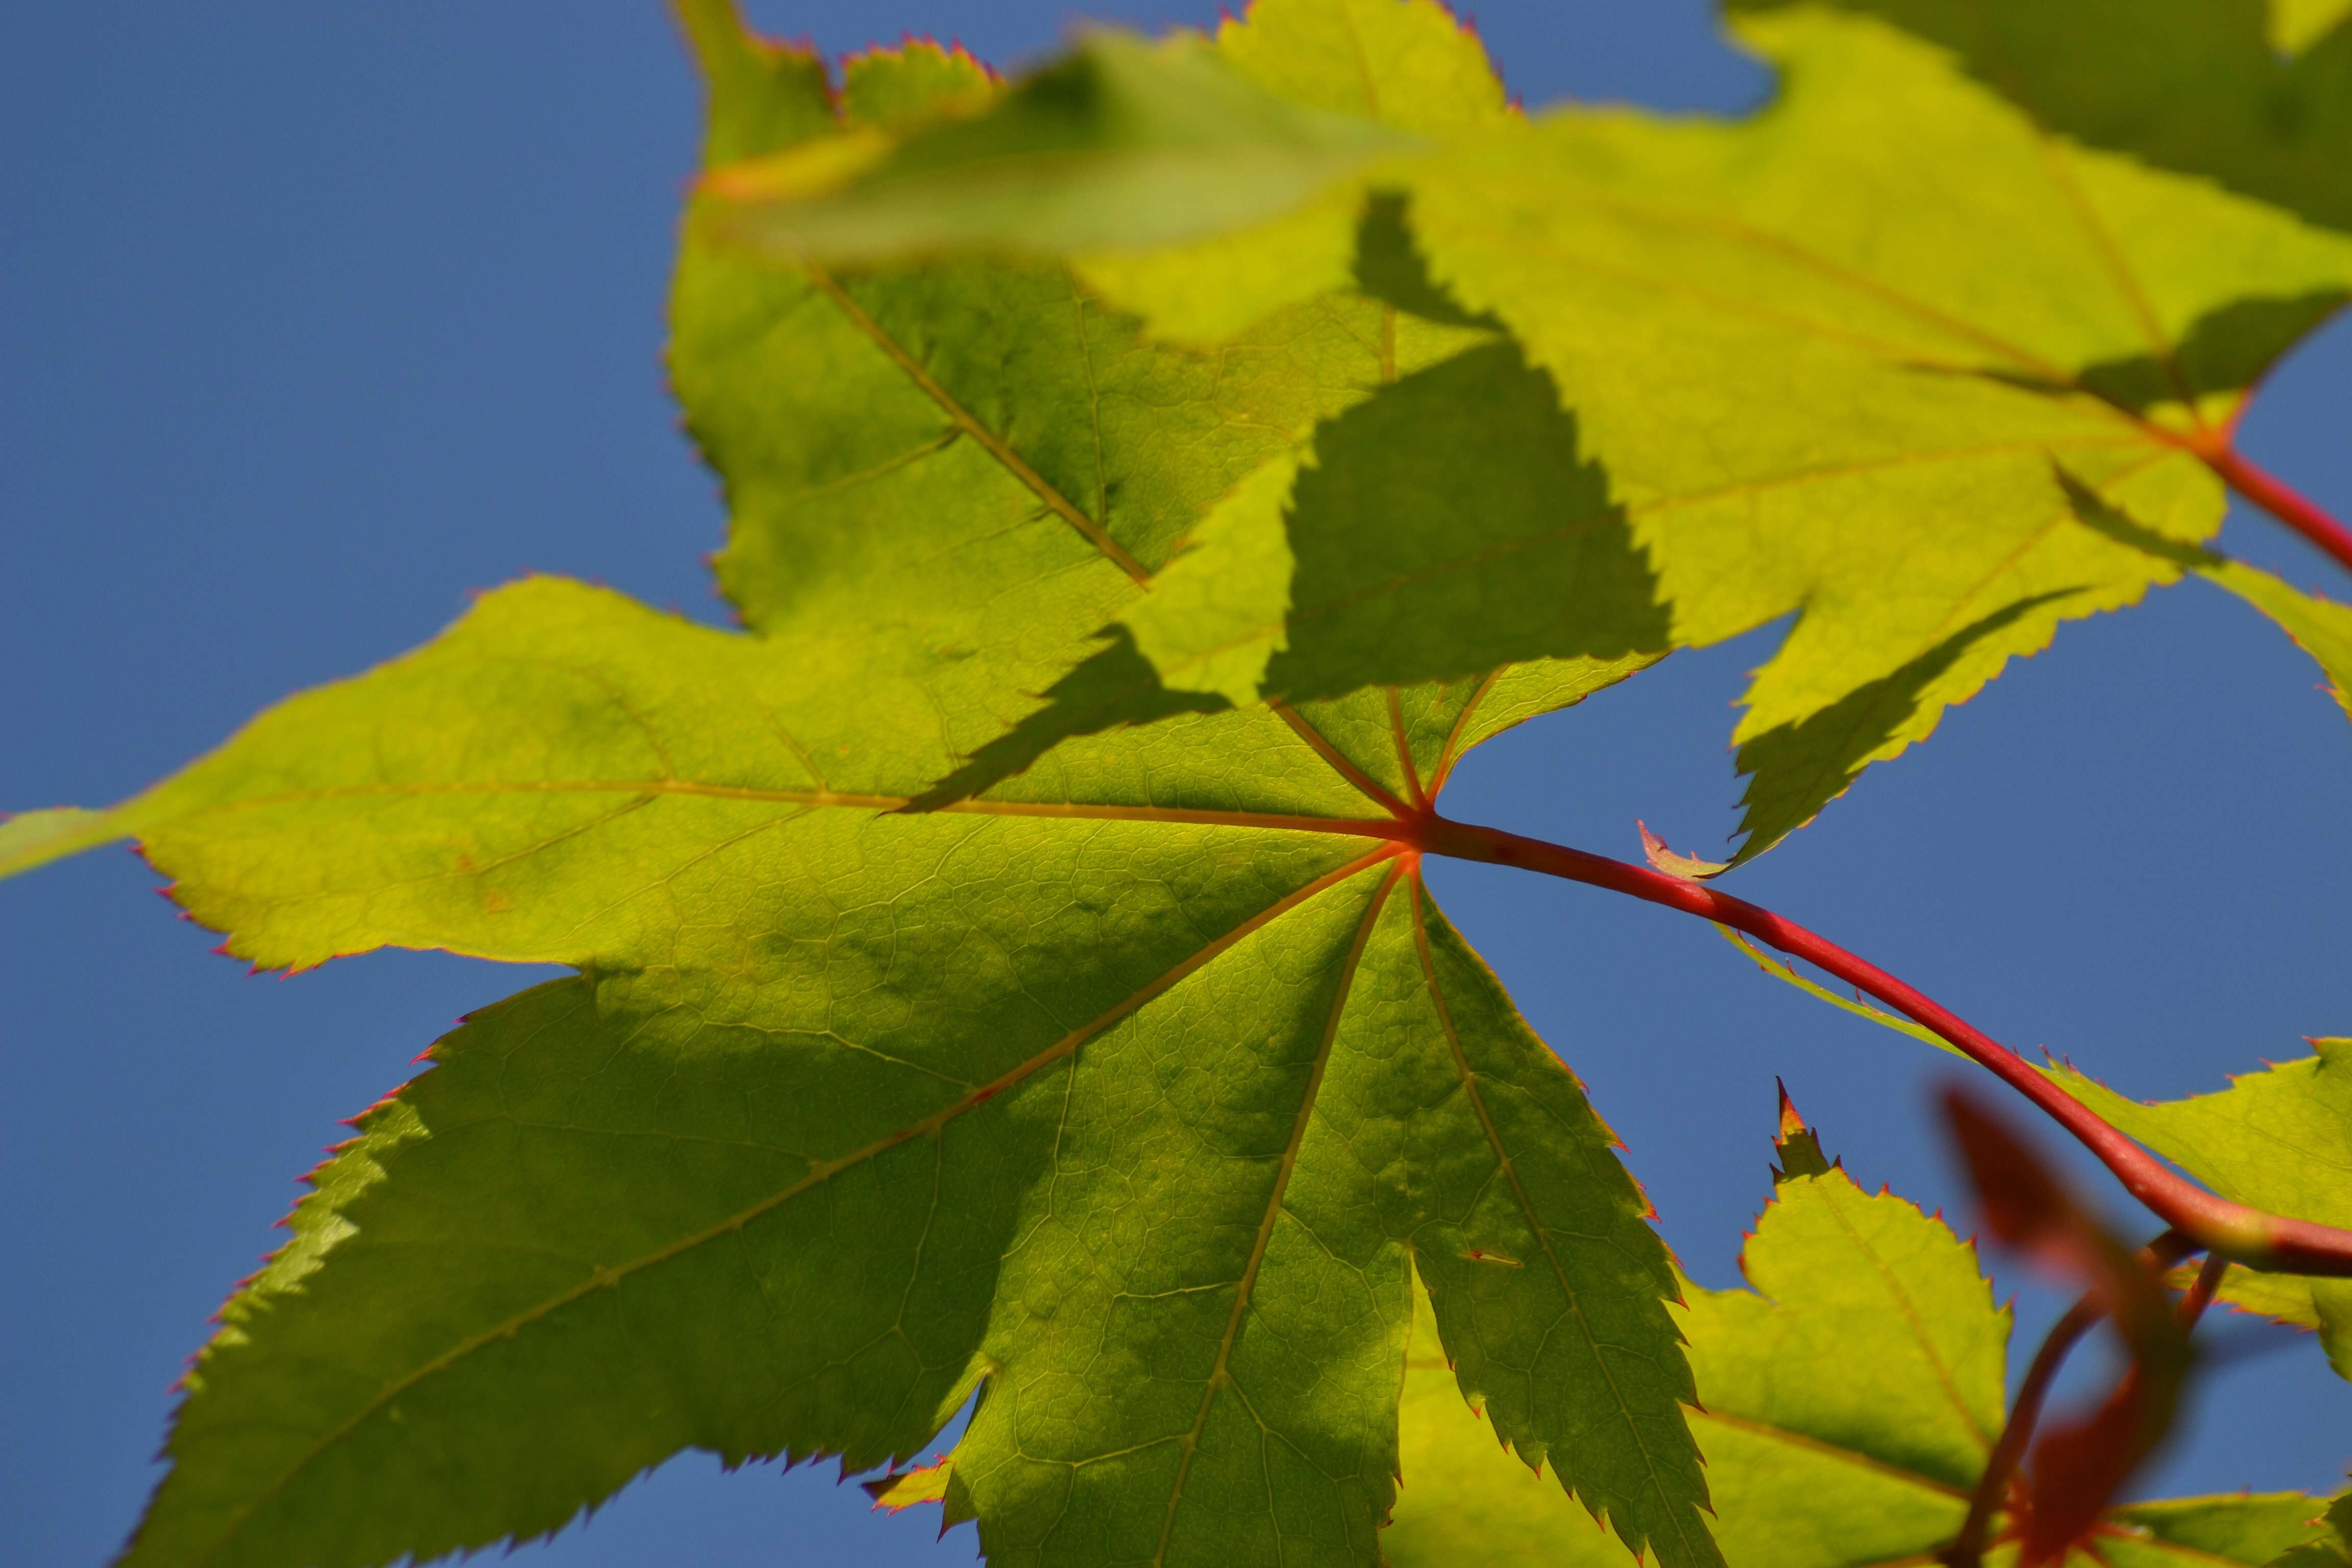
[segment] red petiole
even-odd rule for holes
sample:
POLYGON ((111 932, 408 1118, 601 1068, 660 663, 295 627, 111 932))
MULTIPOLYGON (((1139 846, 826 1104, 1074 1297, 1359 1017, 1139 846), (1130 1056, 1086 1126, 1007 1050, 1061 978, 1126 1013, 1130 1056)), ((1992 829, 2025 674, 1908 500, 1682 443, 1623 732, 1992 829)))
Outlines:
POLYGON ((2352 528, 2347 528, 2319 505, 2246 458, 2226 439, 2199 440, 2185 443, 2236 495, 2268 512, 2333 559, 2340 566, 2352 573, 2352 528))

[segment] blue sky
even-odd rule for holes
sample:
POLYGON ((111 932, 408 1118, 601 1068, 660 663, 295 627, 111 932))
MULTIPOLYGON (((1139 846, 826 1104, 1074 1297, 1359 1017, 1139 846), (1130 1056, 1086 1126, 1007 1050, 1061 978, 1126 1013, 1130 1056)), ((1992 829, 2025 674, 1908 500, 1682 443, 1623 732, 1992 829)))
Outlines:
MULTIPOLYGON (((112 800, 184 761, 286 690, 354 671, 429 637, 478 590, 533 568, 593 578, 716 622, 700 556, 722 537, 713 484, 681 441, 657 365, 667 252, 696 136, 697 89, 654 0, 317 5, 148 1, 135 7, 13 6, 0 19, 0 205, 10 237, 0 288, 0 809, 112 800)), ((2342 942, 2352 830, 2342 805, 2352 734, 2297 652, 2243 608, 2194 584, 2063 636, 1739 880, 1738 890, 1853 944, 2022 1048, 2044 1044, 2137 1095, 2189 1093, 2352 1026, 2342 942)), ((299 1175, 456 1016, 531 978, 439 954, 383 953, 289 980, 248 976, 154 898, 145 868, 118 849, 0 887, 0 1480, 10 1562, 88 1564, 111 1552, 152 1483, 173 1380, 224 1292, 271 1246, 299 1175)), ((1444 865, 1436 889, 1623 1137, 1679 1256, 1703 1283, 1732 1284, 1738 1239, 1762 1196, 1776 1073, 1859 1178, 1966 1214, 1926 1108, 1943 1060, 1767 984, 1700 924, 1587 889, 1444 865)), ((1479 753, 1448 794, 1453 812, 1624 855, 1638 816, 1697 848, 1731 827, 1730 704, 1766 642, 1694 654, 1479 753)), ((875 1517, 826 1471, 730 1476, 688 1457, 529 1558, 575 1564, 969 1561, 973 1537, 875 1517)), ((1532 104, 1570 93, 1688 110, 1744 108, 1768 87, 1691 4, 1524 0, 1480 6, 1476 21, 1515 89, 1532 104)), ((2248 1350, 2212 1382, 2203 1422, 2148 1483, 2164 1490, 2333 1485, 2352 1450, 2352 1389, 2327 1376, 2312 1346, 2231 1331, 2248 1350)), ((2284 367, 2245 426, 2252 454, 2340 512, 2352 510, 2352 322, 2340 322, 2284 367)), ((1062 5, 908 0, 867 9, 766 0, 754 19, 835 50, 931 30, 1009 63, 1049 47, 1069 19, 1062 5)), ((2226 542, 2307 585, 2347 586, 2274 524, 2233 518, 2226 542)), ((1126 4, 1095 14, 1201 22, 1208 5, 1126 4)))

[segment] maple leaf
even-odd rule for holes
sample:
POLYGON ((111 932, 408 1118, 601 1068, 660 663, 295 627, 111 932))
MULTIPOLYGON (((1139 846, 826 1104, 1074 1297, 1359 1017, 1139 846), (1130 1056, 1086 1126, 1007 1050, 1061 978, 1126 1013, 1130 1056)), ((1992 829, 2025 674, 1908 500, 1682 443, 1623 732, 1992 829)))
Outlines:
POLYGON ((1347 174, 1414 142, 1363 116, 1325 114, 1260 89, 1225 66, 1198 36, 1178 30, 1155 43, 1104 29, 1088 34, 1069 56, 1026 77, 983 115, 954 115, 935 125, 908 114, 903 135, 869 133, 793 147, 730 165, 710 182, 733 205, 759 216, 788 202, 785 218, 754 216, 742 226, 835 261, 889 257, 917 247, 990 243, 1010 229, 1028 234, 1032 247, 1079 251, 1102 244, 1150 246, 1212 234, 1288 212, 1347 174), (845 176, 855 178, 855 195, 839 194, 845 176))
MULTIPOLYGON (((550 1531, 681 1447, 897 1467, 977 1398, 954 1458, 873 1483, 884 1507, 938 1500, 1003 1563, 1372 1563, 1398 1473, 1451 1474, 1410 1409, 1476 1406, 1524 1469, 1673 1568, 1717 1563, 1673 1314, 1675 1277, 1605 1127, 1422 888, 1414 835, 1461 754, 1514 721, 1570 705, 1664 654, 1802 610, 1742 722, 1751 857, 2071 616, 2194 571, 2263 606, 2347 689, 2352 614, 2201 550, 2220 498, 2206 467, 2261 369, 2352 289, 2352 242, 2326 231, 2326 180, 2281 198, 2270 164, 2226 192, 2044 135, 2064 114, 1912 32, 1807 5, 1746 21, 1792 81, 1781 106, 1738 126, 1509 110, 1475 39, 1427 0, 1265 0, 1210 42, 1099 37, 1010 89, 962 53, 919 43, 851 58, 836 95, 820 60, 748 35, 725 0, 682 9, 712 90, 708 157, 675 288, 677 386, 731 503, 720 577, 750 632, 716 634, 558 579, 500 589, 427 648, 267 712, 220 751, 114 810, 37 812, 0 824, 0 875, 131 836, 229 952, 278 968, 397 944, 577 969, 472 1017, 334 1155, 190 1373, 162 1485, 129 1562, 378 1563, 550 1531)), ((1964 1469, 2006 1328, 1948 1231, 1845 1180, 1785 1102, 1777 1199, 1750 1253, 1765 1293, 1692 1293, 1726 1512, 1775 1542, 1901 1534, 1964 1469), (1743 1442, 1788 1467, 1791 1435, 1870 1458, 1868 1477, 1781 1473, 1744 1502, 1743 1442), (1895 1367, 1865 1414, 1785 1370, 1859 1350, 1895 1367), (1916 1312, 1914 1265, 1970 1304, 1916 1312)), ((2197 1539, 2296 1543, 2272 1499, 2109 1511, 2114 1561, 2197 1539)), ((2288 76, 2335 69, 2330 11, 2294 18, 2288 76)))
MULTIPOLYGON (((1747 121, 1714 122, 1574 108, 1454 131, 1433 151, 1375 157, 1333 190, 1403 192, 1420 282, 1391 303, 1435 299, 1461 320, 1501 321, 1521 344, 1404 377, 1302 443, 1292 498, 1262 497, 1217 531, 1241 573, 1204 544, 1201 572, 1225 595, 1197 637, 1140 632, 1057 692, 1024 742, 957 782, 976 788, 1057 734, 1149 717, 1171 691, 1328 696, 1359 682, 1450 679, 1507 658, 1712 642, 1801 611, 1783 648, 1758 675, 1736 735, 1748 782, 1740 860, 1759 853, 1844 790, 1868 763, 1898 754, 2015 657, 2044 647, 2062 621, 2129 605, 2182 568, 2078 516, 2084 493, 2162 541, 2194 545, 2219 526, 2223 492, 2209 466, 2263 369, 2352 294, 2352 241, 2279 205, 2061 137, 1931 42, 1830 5, 1801 4, 1737 16, 1738 30, 1783 70, 1781 99, 1747 121), (1561 457, 1543 485, 1465 514, 1445 499, 1476 492, 1495 468, 1474 421, 1561 457), (1237 692, 1233 647, 1254 636, 1263 671, 1237 692), (1549 430, 1529 421, 1547 396, 1559 404, 1549 430)), ((1269 0, 1218 37, 1220 52, 1273 16, 1405 25, 1413 8, 1351 0, 1269 0)), ((1189 294, 1213 287, 1201 270, 1226 256, 1232 287, 1265 309, 1282 298, 1234 237, 1185 272, 1189 294)), ((1093 278, 1124 306, 1154 313, 1150 272, 1093 278)), ((834 234, 854 227, 855 181, 824 195, 834 234)), ((796 245, 790 203, 760 213, 769 244, 796 245)), ((2312 144, 2352 167, 2352 135, 2314 122, 2312 144)), ((1296 251, 1297 231, 1274 224, 1266 255, 1296 251)), ((1328 193, 1293 223, 1339 210, 1328 193)), ((1049 243, 1005 228, 992 244, 1049 243)))
MULTIPOLYGON (((2169 1102, 2144 1103, 2120 1095, 2066 1064, 2046 1069, 2066 1090, 2118 1129, 2181 1167, 2220 1194, 2274 1213, 2339 1225, 2352 1223, 2352 1039, 2317 1038, 2311 1055, 2235 1078, 2229 1089, 2169 1102)), ((2232 1268, 2222 1280, 2220 1297, 2246 1311, 2318 1330, 2322 1345, 2337 1373, 2352 1378, 2352 1282, 2232 1268)))
MULTIPOLYGON (((1714 1291, 1685 1283, 1683 1323, 1700 1394, 1692 1422, 1707 1461, 1718 1542, 1740 1568, 1862 1568, 1871 1564, 1930 1563, 1957 1531, 2001 1423, 2009 1310, 1996 1306, 1969 1245, 1897 1195, 1864 1194, 1842 1168, 1821 1163, 1815 1136, 1788 1111, 1777 1144, 1788 1166, 1742 1255, 1750 1289, 1714 1291)), ((1625 1568, 1628 1553, 1538 1473, 1501 1450, 1485 1420, 1464 1402, 1424 1317, 1410 1349, 1401 1433, 1403 1482, 1383 1548, 1394 1568, 1431 1568, 1465 1562, 1558 1568, 1625 1568)), ((2095 1555, 2074 1554, 2074 1568, 2182 1568, 2218 1562, 2259 1565, 2325 1536, 2317 1500, 2299 1492, 2137 1502, 2106 1510, 2096 1527, 2095 1555)))
POLYGON ((1560 663, 1289 711, 1260 706, 1073 743, 989 798, 929 815, 895 809, 947 756, 929 707, 811 681, 787 644, 696 627, 585 585, 538 578, 492 593, 436 643, 353 680, 296 697, 103 823, 139 838, 184 908, 256 965, 293 968, 395 943, 580 969, 473 1016, 315 1177, 288 1247, 234 1300, 190 1375, 164 1479, 127 1562, 374 1563, 548 1531, 684 1446, 744 1458, 836 1452, 855 1469, 910 1457, 978 1390, 950 1496, 977 1512, 992 1560, 1370 1563, 1394 1475, 1393 1414, 1415 1259, 1464 1373, 1508 1436, 1670 1564, 1715 1563, 1681 1404, 1691 1392, 1664 1303, 1674 1281, 1642 1198, 1578 1087, 1428 900, 1401 828, 1465 749, 1528 714, 1570 702, 1623 671, 1560 663))

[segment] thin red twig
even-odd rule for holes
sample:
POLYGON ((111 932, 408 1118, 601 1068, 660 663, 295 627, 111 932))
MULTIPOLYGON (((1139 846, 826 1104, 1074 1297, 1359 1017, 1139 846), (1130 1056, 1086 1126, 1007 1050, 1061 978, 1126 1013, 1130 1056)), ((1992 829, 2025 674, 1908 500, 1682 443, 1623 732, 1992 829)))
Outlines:
POLYGON ((2223 1278, 2231 1265, 2231 1259, 2219 1254, 2209 1254, 2179 1305, 2179 1319, 2184 1331, 2193 1329, 2217 1295, 2223 1278))
MULTIPOLYGON (((2107 1311, 2105 1292, 2094 1290, 2084 1295, 2052 1327, 2034 1356, 1981 1476, 1959 1534, 1939 1556, 1948 1568, 1978 1568, 1989 1542, 1990 1528, 2035 1429, 2050 1389, 2068 1352, 2107 1311)), ((2156 1269, 2167 1267, 2194 1248, 2178 1231, 2168 1231, 2149 1244, 2143 1255, 2156 1269)), ((2194 1314, 2184 1317, 2189 1325, 2195 1321, 2194 1314)))
POLYGON ((1979 1568, 1992 1520, 2005 1498, 2009 1485, 2031 1439, 2050 1387, 2070 1350, 2105 1313, 2096 1291, 2079 1299, 2054 1324, 2037 1351, 1975 1492, 1959 1534, 1940 1558, 1950 1568, 1979 1568))
POLYGON ((2352 1231, 2272 1214, 2214 1196, 2178 1175, 2007 1047, 1908 984, 1797 923, 1710 887, 1584 851, 1431 815, 1411 822, 1407 842, 1423 852, 1528 869, 1612 890, 1727 925, 1819 967, 1937 1033, 2049 1115, 2093 1152, 2138 1201, 2201 1249, 2262 1268, 2320 1276, 2352 1277, 2352 1231))

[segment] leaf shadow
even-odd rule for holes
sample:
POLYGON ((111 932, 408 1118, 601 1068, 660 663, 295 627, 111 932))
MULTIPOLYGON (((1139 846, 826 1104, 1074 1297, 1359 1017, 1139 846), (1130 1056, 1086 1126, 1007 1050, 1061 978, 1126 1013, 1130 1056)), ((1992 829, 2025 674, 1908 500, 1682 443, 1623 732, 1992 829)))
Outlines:
POLYGON ((1005 732, 971 752, 962 764, 899 809, 908 812, 930 812, 969 798, 1028 769, 1066 739, 1185 714, 1204 714, 1225 710, 1233 705, 1222 694, 1167 689, 1126 626, 1116 624, 1097 635, 1098 647, 1045 691, 1043 703, 1005 732))
POLYGON ((1564 406, 1551 377, 1507 340, 1483 344, 1404 378, 1322 426, 1295 489, 1286 521, 1294 563, 1288 646, 1268 662, 1266 689, 1296 701, 1334 696, 1370 684, 1405 685, 1474 676, 1512 662, 1544 658, 1614 658, 1668 647, 1671 620, 1654 572, 1600 462, 1582 456, 1579 417, 1564 406))
MULTIPOLYGON (((1337 697, 1373 685, 1408 686, 1474 677, 1523 659, 1577 657, 1612 659, 1669 647, 1671 613, 1601 462, 1583 455, 1580 425, 1547 371, 1528 362, 1515 341, 1498 335, 1383 384, 1316 427, 1282 518, 1293 566, 1283 646, 1268 659, 1261 693, 1294 702, 1337 697)), ((1043 704, 904 808, 930 811, 978 794, 1033 766, 1063 740, 1184 714, 1214 713, 1232 706, 1223 695, 1169 688, 1123 624, 1102 630, 1091 653, 1041 696, 1043 704)), ((1360 225, 1357 276, 1369 295, 1440 326, 1488 330, 1494 323, 1465 310, 1432 281, 1394 200, 1379 200, 1360 225)))
POLYGON ((2109 538, 2192 572, 2217 564, 2222 558, 2205 548, 2156 532, 2121 510, 2060 465, 2053 465, 2054 477, 2077 521, 2109 538))
POLYGON ((1504 331, 1504 324, 1491 313, 1471 313, 1433 279, 1409 226, 1406 198, 1392 193, 1379 193, 1370 197, 1359 226, 1354 274, 1359 288, 1367 295, 1437 324, 1504 331))
POLYGON ((2135 415, 2145 415, 2158 405, 2181 403, 2181 382, 2197 396, 2251 389, 2288 350, 2352 300, 2352 292, 2325 289, 2293 296, 2255 297, 2234 300, 2199 318, 2175 345, 2168 362, 2147 353, 2091 363, 2076 374, 2074 387, 2058 387, 2043 378, 1996 369, 1981 372, 1989 378, 2032 391, 2056 395, 2079 388, 2135 415))

